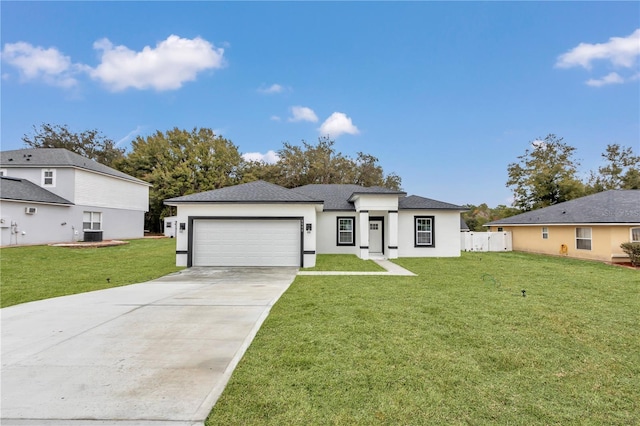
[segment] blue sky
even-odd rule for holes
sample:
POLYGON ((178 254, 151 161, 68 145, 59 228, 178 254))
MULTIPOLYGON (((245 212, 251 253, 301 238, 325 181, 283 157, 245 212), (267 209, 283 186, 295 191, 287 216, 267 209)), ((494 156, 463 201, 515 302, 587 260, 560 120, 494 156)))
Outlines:
POLYGON ((135 136, 178 128, 208 127, 232 141, 245 154, 270 161, 283 143, 316 142, 319 136, 331 135, 339 152, 354 157, 359 150, 378 157, 385 171, 400 174, 406 192, 449 202, 496 205, 510 203, 511 191, 505 186, 508 164, 517 160, 535 139, 554 133, 576 148, 582 174, 598 167, 607 144, 618 143, 640 152, 640 2, 190 2, 1 2, 2 71, 1 90, 1 142, 3 150, 22 148, 22 136, 43 123, 65 124, 76 132, 96 128, 125 148, 135 136))

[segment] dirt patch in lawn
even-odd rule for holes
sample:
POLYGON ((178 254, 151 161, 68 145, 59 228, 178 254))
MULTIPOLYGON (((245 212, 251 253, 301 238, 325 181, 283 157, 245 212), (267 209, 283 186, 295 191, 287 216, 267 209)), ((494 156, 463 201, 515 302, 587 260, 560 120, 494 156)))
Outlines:
POLYGON ((631 262, 615 262, 617 263, 612 263, 613 265, 627 268, 636 270, 640 270, 640 266, 633 266, 631 262))

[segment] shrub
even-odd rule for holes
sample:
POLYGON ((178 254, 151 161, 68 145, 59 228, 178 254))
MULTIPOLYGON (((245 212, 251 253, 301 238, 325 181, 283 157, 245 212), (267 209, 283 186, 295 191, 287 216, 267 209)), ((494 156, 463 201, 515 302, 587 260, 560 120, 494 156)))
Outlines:
POLYGON ((636 266, 640 266, 640 243, 636 242, 625 242, 627 243, 622 243, 620 247, 621 247, 624 252, 628 255, 631 261, 632 265, 636 266))

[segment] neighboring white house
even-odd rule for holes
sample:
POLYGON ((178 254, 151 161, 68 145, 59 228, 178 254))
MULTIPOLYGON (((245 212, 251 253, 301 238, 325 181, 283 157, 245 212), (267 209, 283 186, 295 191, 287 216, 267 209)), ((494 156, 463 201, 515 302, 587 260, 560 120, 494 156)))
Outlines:
POLYGON ((56 148, 36 148, 0 152, 0 221, 1 245, 34 244, 77 241, 87 239, 140 238, 144 236, 144 215, 149 205, 149 184, 133 177, 64 149, 56 148))
POLYGON ((373 255, 389 258, 408 257, 451 257, 460 255, 460 214, 464 207, 416 196, 407 196, 404 192, 378 187, 364 187, 356 185, 309 185, 292 189, 288 189, 262 181, 249 183, 165 200, 166 205, 177 207, 176 260, 178 266, 314 266, 316 254, 354 254, 366 260, 373 255))

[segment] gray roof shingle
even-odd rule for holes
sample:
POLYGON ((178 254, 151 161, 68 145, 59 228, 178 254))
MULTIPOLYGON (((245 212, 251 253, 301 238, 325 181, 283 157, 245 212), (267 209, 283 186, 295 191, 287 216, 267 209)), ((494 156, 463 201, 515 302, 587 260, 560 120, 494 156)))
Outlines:
POLYGON ((594 194, 514 216, 485 224, 484 226, 505 225, 568 224, 605 223, 640 223, 640 190, 611 190, 594 194))
POLYGON ((404 197, 399 199, 399 209, 407 210, 410 209, 424 209, 451 210, 458 210, 460 211, 469 210, 464 207, 440 201, 418 196, 414 195, 404 197))
POLYGON ((23 149, 0 152, 0 166, 8 168, 15 167, 74 167, 88 170, 128 180, 134 182, 149 185, 148 183, 134 177, 65 149, 61 148, 32 148, 30 149, 23 149))
POLYGON ((263 181, 256 181, 248 183, 223 188, 169 199, 165 200, 165 203, 224 202, 247 203, 310 203, 321 204, 322 201, 280 186, 263 181))
POLYGON ((12 201, 23 201, 41 203, 68 205, 74 205, 71 202, 37 185, 26 179, 22 179, 9 177, 0 177, 0 199, 12 201))
POLYGON ((324 211, 355 211, 354 204, 349 201, 353 195, 364 194, 394 194, 401 196, 407 194, 403 192, 381 187, 365 187, 353 184, 312 184, 294 188, 293 187, 292 191, 317 199, 324 201, 324 211))

